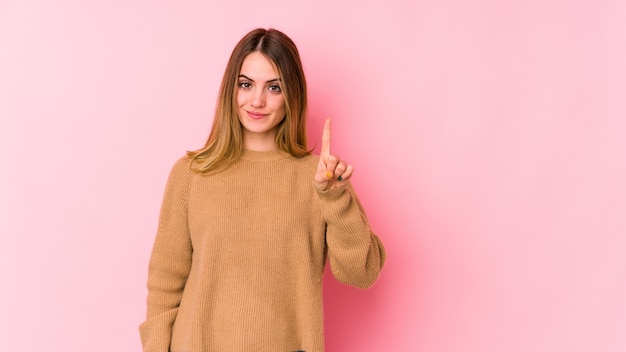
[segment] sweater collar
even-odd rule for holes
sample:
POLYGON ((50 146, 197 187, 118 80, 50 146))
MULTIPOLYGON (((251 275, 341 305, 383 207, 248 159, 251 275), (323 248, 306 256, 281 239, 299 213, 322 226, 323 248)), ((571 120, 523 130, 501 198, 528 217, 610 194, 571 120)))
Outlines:
POLYGON ((288 158, 289 154, 288 153, 276 150, 277 151, 255 151, 243 149, 242 153, 240 158, 244 160, 255 161, 268 161, 279 160, 283 159, 288 158))

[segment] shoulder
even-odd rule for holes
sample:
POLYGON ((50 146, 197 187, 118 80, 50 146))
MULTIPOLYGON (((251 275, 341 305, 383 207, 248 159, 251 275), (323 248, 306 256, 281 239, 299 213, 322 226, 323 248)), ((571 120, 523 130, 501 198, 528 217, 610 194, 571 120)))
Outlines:
POLYGON ((186 155, 184 155, 176 160, 173 165, 172 169, 182 169, 186 168, 188 169, 191 163, 192 158, 190 156, 186 155))
POLYGON ((185 155, 176 160, 171 168, 170 175, 170 180, 181 180, 188 179, 191 172, 191 157, 185 155))

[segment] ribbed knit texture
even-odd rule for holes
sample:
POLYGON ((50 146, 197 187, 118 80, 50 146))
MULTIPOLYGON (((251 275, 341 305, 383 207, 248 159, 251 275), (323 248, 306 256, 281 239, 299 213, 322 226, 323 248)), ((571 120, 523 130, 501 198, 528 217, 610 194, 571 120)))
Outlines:
POLYGON ((292 352, 300 350, 307 352, 320 352, 324 350, 323 330, 322 279, 327 258, 333 274, 338 281, 365 289, 376 281, 385 259, 384 246, 371 231, 363 210, 351 186, 319 192, 311 185, 319 157, 313 156, 298 159, 281 152, 245 152, 233 166, 215 175, 203 175, 190 171, 188 157, 179 159, 172 169, 166 188, 156 237, 149 267, 147 320, 139 326, 144 352, 292 352))

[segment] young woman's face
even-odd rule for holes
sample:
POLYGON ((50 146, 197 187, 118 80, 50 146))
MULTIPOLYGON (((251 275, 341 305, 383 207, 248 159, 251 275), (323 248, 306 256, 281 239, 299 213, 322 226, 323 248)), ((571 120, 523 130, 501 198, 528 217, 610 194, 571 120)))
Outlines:
POLYGON ((253 52, 244 58, 238 80, 236 95, 236 100, 238 108, 238 116, 243 128, 244 148, 254 150, 272 150, 276 149, 274 138, 276 134, 278 124, 285 118, 286 112, 285 102, 282 90, 282 84, 274 65, 261 52, 253 52))

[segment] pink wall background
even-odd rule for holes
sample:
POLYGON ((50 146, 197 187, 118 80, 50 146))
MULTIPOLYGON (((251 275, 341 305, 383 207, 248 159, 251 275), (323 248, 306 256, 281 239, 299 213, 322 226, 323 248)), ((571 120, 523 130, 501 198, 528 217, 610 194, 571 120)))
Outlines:
POLYGON ((310 84, 310 137, 317 142, 324 117, 334 117, 334 151, 356 165, 354 182, 373 225, 387 246, 389 261, 378 284, 367 292, 326 281, 327 350, 331 351, 510 351, 626 351, 626 4, 622 1, 283 1, 187 2, 153 1, 6 0, 0 2, 0 342, 5 351, 140 351, 137 326, 144 318, 147 267, 165 181, 172 163, 186 150, 200 147, 207 134, 221 76, 230 51, 241 36, 256 26, 280 28, 298 43, 310 84))

